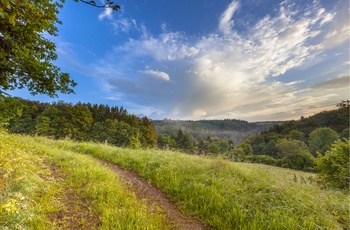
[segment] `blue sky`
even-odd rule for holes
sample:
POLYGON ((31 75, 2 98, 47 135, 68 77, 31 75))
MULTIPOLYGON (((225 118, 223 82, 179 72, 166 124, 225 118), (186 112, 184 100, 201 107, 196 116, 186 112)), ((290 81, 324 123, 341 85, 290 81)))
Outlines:
POLYGON ((59 31, 58 36, 51 38, 56 44, 59 58, 55 63, 64 71, 69 73, 78 84, 73 95, 59 95, 59 98, 52 99, 42 95, 33 97, 24 91, 13 91, 13 95, 41 101, 91 102, 125 107, 130 113, 147 116, 154 119, 223 119, 228 118, 252 121, 297 119, 324 110, 335 108, 335 104, 344 99, 349 99, 349 0, 305 0, 301 1, 259 0, 234 1, 228 0, 176 0, 121 0, 117 2, 122 8, 118 12, 107 9, 98 9, 83 3, 67 0, 58 17, 64 24, 58 25, 59 31))

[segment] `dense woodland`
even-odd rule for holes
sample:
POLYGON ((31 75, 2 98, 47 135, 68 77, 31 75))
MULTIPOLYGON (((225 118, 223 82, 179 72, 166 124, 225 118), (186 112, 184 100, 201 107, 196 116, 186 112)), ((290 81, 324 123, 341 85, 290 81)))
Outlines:
MULTIPOLYGON (((134 115, 128 114, 127 110, 122 107, 111 107, 105 105, 78 103, 74 105, 73 104, 61 102, 47 103, 25 100, 18 98, 5 98, 0 101, 0 111, 6 111, 11 114, 7 114, 8 120, 2 121, 7 123, 6 127, 11 132, 16 133, 47 136, 57 139, 67 138, 80 141, 91 141, 108 143, 116 146, 133 147, 156 147, 156 131, 151 120, 146 117, 140 118, 134 115)), ((3 119, 7 115, 3 115, 3 119)))

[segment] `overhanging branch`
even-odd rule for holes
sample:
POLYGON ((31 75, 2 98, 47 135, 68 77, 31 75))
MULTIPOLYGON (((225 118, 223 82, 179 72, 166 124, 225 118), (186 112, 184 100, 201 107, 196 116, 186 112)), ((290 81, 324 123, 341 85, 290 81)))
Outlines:
POLYGON ((107 0, 105 4, 98 5, 94 0, 87 1, 85 0, 79 0, 82 2, 98 8, 112 8, 110 9, 118 11, 120 8, 120 6, 109 0, 107 0))

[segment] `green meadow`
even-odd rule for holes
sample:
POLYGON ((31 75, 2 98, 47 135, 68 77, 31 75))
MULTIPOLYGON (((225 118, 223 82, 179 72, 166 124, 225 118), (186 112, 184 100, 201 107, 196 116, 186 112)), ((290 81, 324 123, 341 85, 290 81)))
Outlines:
POLYGON ((57 141, 45 138, 14 135, 0 132, 0 227, 11 229, 50 229, 54 228, 75 229, 161 229, 175 228, 166 222, 163 212, 153 212, 142 200, 138 200, 117 175, 99 163, 98 158, 136 172, 145 180, 155 185, 167 194, 183 213, 197 217, 206 225, 213 229, 347 229, 349 225, 349 192, 321 187, 316 180, 316 174, 257 164, 232 162, 218 158, 208 158, 184 154, 179 152, 163 151, 151 149, 127 149, 92 143, 80 143, 67 140, 57 141), (78 201, 72 205, 76 208, 76 213, 69 211, 71 218, 66 220, 52 218, 65 211, 63 194, 70 194, 78 201), (51 175, 54 168, 55 175, 51 175))

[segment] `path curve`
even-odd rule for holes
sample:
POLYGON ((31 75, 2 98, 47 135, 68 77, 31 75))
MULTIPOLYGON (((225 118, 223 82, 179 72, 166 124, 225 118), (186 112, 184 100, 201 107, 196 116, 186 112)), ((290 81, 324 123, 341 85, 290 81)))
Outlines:
POLYGON ((145 199, 149 205, 154 205, 162 208, 167 216, 167 220, 171 223, 175 224, 177 229, 188 230, 186 229, 195 230, 205 230, 210 228, 206 226, 197 219, 191 216, 186 215, 180 212, 174 203, 172 203, 165 193, 160 190, 152 184, 144 180, 136 173, 132 171, 124 169, 119 166, 103 160, 99 159, 102 164, 108 167, 115 172, 122 178, 139 199, 145 199))

